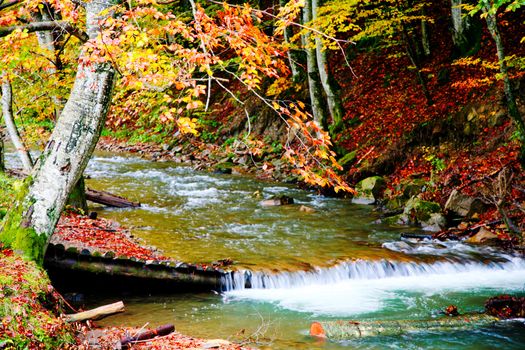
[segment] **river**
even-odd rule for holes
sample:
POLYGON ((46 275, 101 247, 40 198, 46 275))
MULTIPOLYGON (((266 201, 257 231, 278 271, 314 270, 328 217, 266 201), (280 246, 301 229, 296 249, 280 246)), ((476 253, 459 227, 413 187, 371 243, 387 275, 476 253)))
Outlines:
MULTIPOLYGON (((424 349, 522 349, 525 339, 523 321, 502 324, 494 327, 450 333, 423 333, 392 337, 379 337, 343 342, 321 342, 307 336, 309 325, 313 320, 347 319, 370 320, 429 319, 450 304, 458 305, 460 312, 481 311, 486 298, 503 292, 525 296, 525 260, 501 253, 489 247, 477 247, 457 242, 446 243, 430 242, 418 243, 400 240, 400 232, 420 232, 415 228, 377 224, 378 215, 371 206, 353 203, 349 200, 326 198, 290 185, 262 182, 249 177, 195 172, 191 168, 168 162, 151 162, 135 157, 98 152, 87 166, 88 186, 122 195, 144 205, 137 209, 117 209, 93 207, 102 217, 111 218, 130 228, 134 235, 161 249, 165 255, 188 262, 210 262, 226 258, 234 260, 235 277, 224 282, 223 290, 200 294, 175 293, 168 295, 140 296, 122 296, 128 311, 101 321, 102 325, 154 326, 174 322, 178 331, 200 337, 242 340, 260 348, 285 349, 380 349, 388 348, 424 349), (278 207, 261 207, 259 201, 275 194, 284 194, 294 198, 297 204, 278 207), (315 212, 299 211, 300 204, 311 207, 315 212)), ((86 295, 87 301, 93 305, 114 301, 117 296, 86 295)))

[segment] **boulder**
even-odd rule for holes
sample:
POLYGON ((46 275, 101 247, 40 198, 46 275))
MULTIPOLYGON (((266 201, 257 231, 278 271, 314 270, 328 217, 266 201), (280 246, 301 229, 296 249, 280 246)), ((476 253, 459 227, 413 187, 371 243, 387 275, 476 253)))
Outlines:
POLYGON ((404 198, 408 199, 421 193, 424 192, 428 184, 427 180, 421 179, 413 179, 409 180, 405 180, 399 184, 397 189, 403 193, 403 198, 404 198))
POLYGON ((431 214, 436 213, 440 213, 441 209, 439 204, 434 202, 425 201, 417 197, 411 197, 407 202, 403 214, 408 216, 411 222, 416 223, 420 223, 428 221, 431 219, 431 214))
POLYGON ((486 242, 492 240, 498 239, 497 235, 484 227, 481 227, 479 231, 474 235, 467 239, 466 242, 471 243, 477 244, 486 242))
POLYGON ((434 232, 438 232, 445 228, 446 226, 446 220, 444 216, 440 213, 432 213, 430 216, 429 220, 422 222, 421 223, 423 230, 428 231, 434 232))
POLYGON ((357 183, 355 188, 357 192, 357 197, 367 199, 373 200, 377 200, 381 198, 382 194, 386 187, 386 182, 383 177, 377 176, 366 178, 358 183, 357 183))
POLYGON ((467 196, 454 189, 451 193, 445 205, 445 211, 461 217, 472 217, 474 214, 482 212, 484 205, 480 199, 467 196))

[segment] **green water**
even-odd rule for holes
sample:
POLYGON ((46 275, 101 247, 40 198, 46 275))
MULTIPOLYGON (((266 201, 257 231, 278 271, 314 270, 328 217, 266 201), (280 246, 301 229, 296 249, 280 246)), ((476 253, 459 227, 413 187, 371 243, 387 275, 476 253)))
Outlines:
POLYGON ((307 336, 309 325, 313 320, 340 319, 424 319, 436 316, 437 312, 450 304, 458 304, 461 312, 482 310, 485 298, 501 293, 525 294, 525 263, 520 259, 504 256, 493 250, 458 244, 416 244, 398 241, 400 232, 418 231, 414 228, 385 226, 375 223, 378 217, 370 206, 353 204, 349 201, 324 198, 288 185, 260 182, 248 177, 195 173, 191 169, 170 163, 152 163, 135 158, 100 153, 91 161, 87 173, 93 177, 87 182, 90 187, 113 192, 144 203, 141 209, 116 209, 96 208, 101 216, 113 219, 132 229, 133 234, 158 247, 167 255, 187 262, 208 262, 229 257, 235 261, 234 268, 277 273, 288 271, 276 289, 234 290, 221 295, 212 292, 204 294, 176 294, 161 296, 86 296, 88 305, 97 305, 123 298, 127 312, 101 321, 102 325, 154 326, 174 322, 178 331, 198 337, 227 339, 246 342, 260 348, 285 349, 523 349, 525 342, 524 322, 460 332, 408 334, 394 337, 378 337, 340 343, 319 341, 307 336), (299 203, 291 206, 266 208, 259 206, 259 201, 274 194, 287 194, 299 203), (357 275, 350 278, 342 269, 321 270, 350 259, 358 260, 357 275), (382 265, 360 266, 359 260, 372 261, 383 259, 394 262, 389 275, 384 275, 382 265), (317 275, 298 276, 294 271, 313 270, 317 275), (314 213, 300 212, 300 204, 316 209, 314 213), (420 271, 403 263, 412 261, 425 268, 420 271), (329 280, 324 278, 331 270, 335 277, 329 280))

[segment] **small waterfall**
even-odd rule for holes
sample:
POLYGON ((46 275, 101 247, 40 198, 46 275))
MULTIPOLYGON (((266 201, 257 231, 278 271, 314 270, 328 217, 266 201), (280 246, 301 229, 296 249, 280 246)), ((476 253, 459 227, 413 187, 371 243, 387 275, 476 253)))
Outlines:
POLYGON ((432 263, 414 262, 399 262, 383 260, 375 261, 360 260, 344 262, 329 268, 316 268, 310 271, 279 272, 274 274, 265 272, 256 272, 248 270, 238 270, 225 275, 222 279, 222 290, 227 291, 250 289, 286 289, 314 285, 327 285, 352 280, 374 280, 395 277, 403 277, 437 275, 452 275, 462 273, 469 273, 482 274, 489 271, 525 271, 525 259, 511 256, 502 256, 499 261, 482 262, 474 261, 462 262, 447 260, 432 263))

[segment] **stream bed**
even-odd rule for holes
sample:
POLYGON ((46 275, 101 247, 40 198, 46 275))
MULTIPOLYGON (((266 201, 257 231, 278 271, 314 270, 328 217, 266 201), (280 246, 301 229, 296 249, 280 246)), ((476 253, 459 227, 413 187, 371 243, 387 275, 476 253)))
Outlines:
POLYGON ((522 349, 525 342, 524 321, 508 322, 493 327, 450 333, 425 333, 378 337, 344 342, 322 342, 307 336, 311 321, 336 319, 379 320, 425 319, 438 316, 439 311, 451 304, 459 305, 459 312, 481 311, 486 298, 505 292, 525 297, 525 259, 499 253, 490 247, 476 247, 458 242, 444 243, 431 242, 417 243, 399 240, 402 232, 421 232, 416 228, 377 224, 378 215, 371 206, 356 204, 348 200, 326 198, 290 185, 262 182, 249 177, 195 172, 189 167, 167 162, 157 163, 130 156, 97 153, 90 162, 86 171, 89 187, 114 193, 142 203, 139 209, 119 209, 92 207, 103 217, 113 219, 130 228, 134 235, 159 248, 165 255, 187 262, 207 263, 226 258, 234 260, 234 277, 224 281, 223 290, 197 294, 174 293, 169 295, 140 296, 86 295, 86 303, 94 306, 122 299, 126 305, 126 312, 97 322, 102 325, 151 326, 174 323, 178 331, 198 337, 243 340, 257 348, 280 349, 432 349, 522 349), (278 207, 261 207, 258 202, 275 194, 292 196, 298 204, 278 207), (299 211, 301 204, 313 208, 314 212, 299 211))

